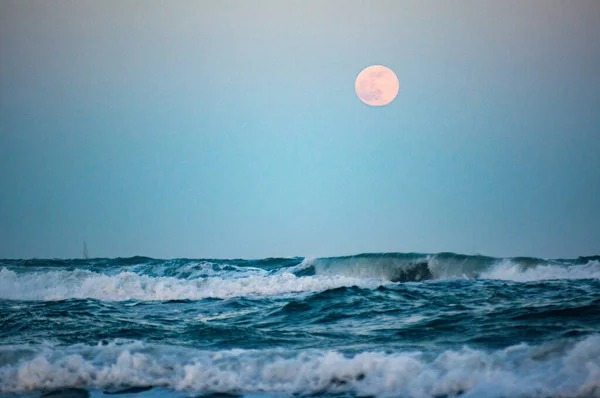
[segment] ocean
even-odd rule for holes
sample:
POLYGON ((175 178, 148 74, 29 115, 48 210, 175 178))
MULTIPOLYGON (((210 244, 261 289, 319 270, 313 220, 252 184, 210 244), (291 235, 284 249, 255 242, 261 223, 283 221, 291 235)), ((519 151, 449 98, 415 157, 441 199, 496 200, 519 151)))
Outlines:
POLYGON ((0 397, 139 397, 281 397, 304 396, 374 397, 600 397, 600 256, 573 259, 499 258, 453 254, 384 253, 330 258, 272 258, 260 260, 156 259, 143 257, 60 260, 0 260, 0 397))

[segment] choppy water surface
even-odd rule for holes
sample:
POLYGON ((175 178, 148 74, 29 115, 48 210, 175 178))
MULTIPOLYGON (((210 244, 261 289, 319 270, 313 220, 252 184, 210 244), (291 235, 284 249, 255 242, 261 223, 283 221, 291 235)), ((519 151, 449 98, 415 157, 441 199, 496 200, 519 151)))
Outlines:
POLYGON ((566 260, 546 260, 531 258, 503 259, 445 253, 434 255, 392 253, 316 259, 296 258, 255 260, 157 260, 144 257, 82 260, 0 260, 0 395, 37 397, 58 388, 82 388, 95 397, 132 387, 154 387, 140 393, 129 389, 130 396, 195 396, 219 393, 268 396, 314 395, 432 397, 452 396, 477 397, 600 397, 600 256, 566 260))

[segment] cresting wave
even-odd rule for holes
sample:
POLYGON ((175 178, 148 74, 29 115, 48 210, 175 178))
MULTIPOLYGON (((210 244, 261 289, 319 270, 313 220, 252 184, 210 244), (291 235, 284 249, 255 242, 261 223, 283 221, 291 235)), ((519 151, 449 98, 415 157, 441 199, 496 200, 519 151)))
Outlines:
POLYGON ((240 260, 156 260, 148 258, 79 260, 52 261, 38 260, 26 262, 4 260, 0 269, 0 299, 29 300, 95 299, 108 301, 137 300, 175 300, 274 295, 324 291, 341 287, 357 286, 361 288, 372 289, 392 283, 456 278, 505 280, 523 282, 563 279, 600 279, 600 257, 581 258, 574 260, 547 260, 531 258, 502 259, 480 256, 471 256, 443 253, 434 255, 390 253, 386 254, 367 254, 344 257, 305 259, 271 259, 250 261, 240 260))
POLYGON ((370 280, 343 276, 329 276, 325 277, 309 276, 298 277, 288 272, 272 275, 256 275, 227 279, 218 277, 191 279, 181 279, 173 277, 155 277, 129 272, 122 272, 115 275, 107 275, 85 270, 40 272, 21 274, 3 268, 0 272, 0 298, 18 300, 60 300, 72 298, 89 298, 112 301, 132 300, 195 300, 207 298, 225 298, 255 295, 276 295, 326 290, 347 286, 356 286, 375 289, 385 281, 370 280))
POLYGON ((521 344, 495 351, 485 351, 466 348, 438 353, 408 352, 391 353, 370 352, 348 355, 335 351, 287 351, 283 349, 203 351, 135 342, 124 343, 114 342, 95 346, 79 345, 64 347, 40 346, 0 347, 0 393, 14 393, 63 387, 108 388, 123 386, 158 386, 179 391, 239 394, 261 392, 305 395, 322 394, 349 394, 361 396, 387 396, 436 397, 466 394, 470 397, 594 397, 600 396, 600 336, 592 335, 582 340, 549 343, 535 346, 521 344))

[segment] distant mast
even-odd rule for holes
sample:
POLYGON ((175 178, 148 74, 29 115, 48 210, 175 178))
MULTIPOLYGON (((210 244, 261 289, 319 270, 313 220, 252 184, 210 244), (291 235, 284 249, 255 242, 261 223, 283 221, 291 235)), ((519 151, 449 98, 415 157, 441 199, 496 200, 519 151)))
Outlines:
POLYGON ((86 242, 84 240, 83 249, 83 255, 85 259, 89 259, 89 256, 86 242))

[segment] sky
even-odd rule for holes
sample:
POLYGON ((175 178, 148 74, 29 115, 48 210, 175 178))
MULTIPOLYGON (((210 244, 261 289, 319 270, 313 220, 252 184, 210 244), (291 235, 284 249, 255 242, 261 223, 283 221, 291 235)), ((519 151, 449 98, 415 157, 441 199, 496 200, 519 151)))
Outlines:
POLYGON ((597 0, 466 1, 336 0, 60 1, 2 0, 0 4, 0 258, 81 258, 84 240, 92 257, 150 256, 160 258, 259 258, 285 256, 331 256, 370 252, 451 252, 499 256, 574 257, 600 253, 600 4, 597 0), (397 98, 387 106, 371 107, 358 100, 353 81, 362 69, 377 63, 393 69, 401 84, 397 98))

